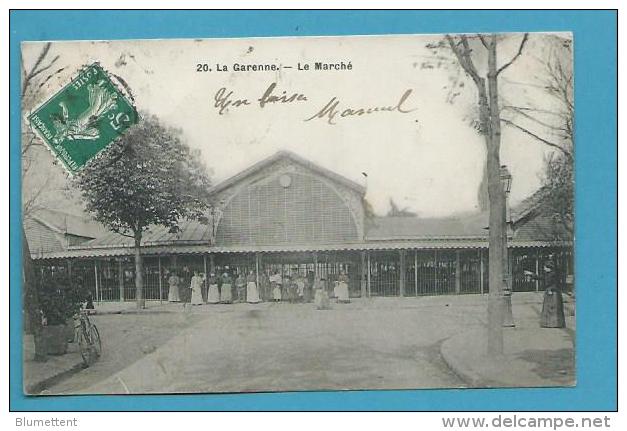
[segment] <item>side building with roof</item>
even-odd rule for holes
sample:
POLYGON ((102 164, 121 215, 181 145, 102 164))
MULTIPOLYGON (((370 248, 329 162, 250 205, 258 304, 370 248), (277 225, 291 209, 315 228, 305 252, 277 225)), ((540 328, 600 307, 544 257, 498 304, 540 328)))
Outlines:
POLYGON ((45 209, 39 209, 24 219, 24 227, 32 258, 43 259, 51 254, 67 251, 70 247, 79 246, 107 234, 107 231, 103 226, 95 222, 85 215, 70 214, 59 210, 45 209))
MULTIPOLYGON (((413 296, 488 292, 488 214, 482 213, 452 218, 376 217, 369 213, 365 187, 290 152, 281 151, 211 188, 214 206, 208 215, 209 222, 183 221, 179 232, 173 233, 157 226, 146 233, 143 240, 145 299, 156 300, 168 298, 168 277, 174 270, 183 280, 183 286, 188 286, 194 271, 205 273, 246 273, 252 270, 259 280, 264 274, 322 276, 330 286, 342 270, 348 274, 350 295, 354 297, 381 296, 413 296)), ((62 249, 31 252, 39 264, 72 271, 72 278, 86 284, 92 289, 94 299, 101 301, 135 300, 133 246, 131 238, 108 232, 88 240, 70 244, 62 249)), ((509 272, 514 291, 543 290, 542 269, 547 261, 559 261, 565 281, 572 272, 572 237, 565 232, 555 228, 552 219, 544 214, 538 199, 529 199, 516 208, 512 208, 508 224, 509 272)), ((189 289, 180 289, 181 293, 188 294, 189 289)))

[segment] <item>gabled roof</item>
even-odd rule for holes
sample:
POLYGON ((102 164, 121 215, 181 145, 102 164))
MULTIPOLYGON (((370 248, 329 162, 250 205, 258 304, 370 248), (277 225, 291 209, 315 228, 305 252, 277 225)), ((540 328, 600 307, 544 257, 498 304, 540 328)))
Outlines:
POLYGON ((486 238, 488 234, 487 228, 488 224, 487 213, 479 213, 467 216, 440 218, 398 217, 376 217, 370 220, 366 239, 370 241, 395 240, 428 239, 465 238, 486 238))
POLYGON ((538 209, 542 205, 542 201, 546 194, 546 187, 541 187, 518 204, 514 206, 510 209, 511 218, 513 223, 517 223, 522 219, 526 217, 538 209))
POLYGON ((326 177, 351 189, 364 196, 366 191, 365 187, 334 172, 310 161, 290 151, 282 150, 269 157, 254 164, 248 168, 214 186, 210 191, 211 194, 216 194, 277 162, 286 159, 291 161, 321 175, 326 177))
MULTIPOLYGON (((161 226, 155 226, 144 232, 142 242, 142 246, 170 245, 174 244, 187 245, 199 244, 210 245, 212 225, 203 224, 198 221, 183 220, 179 224, 180 231, 175 233, 169 232, 168 228, 161 226)), ((105 235, 81 245, 72 248, 96 248, 119 247, 134 247, 134 239, 111 231, 105 235)))
POLYGON ((42 223, 33 217, 24 218, 24 229, 31 255, 34 257, 38 256, 43 253, 57 252, 66 249, 62 234, 53 229, 49 226, 42 223))
POLYGON ((86 215, 77 215, 68 213, 61 211, 49 209, 39 209, 30 217, 55 232, 61 234, 66 234, 80 236, 88 238, 95 238, 103 234, 108 231, 101 225, 90 218, 86 215))
POLYGON ((550 215, 538 212, 533 214, 533 216, 520 219, 516 226, 513 239, 517 241, 573 241, 572 236, 563 225, 556 220, 550 215))
POLYGON ((543 205, 548 192, 547 187, 542 187, 511 209, 511 214, 514 230, 514 240, 519 241, 573 241, 573 235, 550 213, 550 209, 543 205))

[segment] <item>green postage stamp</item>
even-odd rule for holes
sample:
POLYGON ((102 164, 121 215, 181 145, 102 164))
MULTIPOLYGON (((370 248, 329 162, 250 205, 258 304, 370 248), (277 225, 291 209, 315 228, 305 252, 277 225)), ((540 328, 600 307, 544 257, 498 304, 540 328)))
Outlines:
POLYGON ((95 63, 84 69, 67 85, 28 116, 28 123, 62 163, 70 175, 77 173, 93 158, 131 126, 137 123, 138 117, 136 110, 126 97, 122 94, 99 64, 95 63))

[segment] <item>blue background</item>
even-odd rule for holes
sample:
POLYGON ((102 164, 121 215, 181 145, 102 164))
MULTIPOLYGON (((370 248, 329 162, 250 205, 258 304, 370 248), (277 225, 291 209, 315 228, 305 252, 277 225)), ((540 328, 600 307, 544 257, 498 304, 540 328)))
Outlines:
POLYGON ((10 18, 10 125, 10 205, 10 344, 10 406, 12 410, 390 410, 614 410, 617 406, 617 182, 616 77, 617 19, 614 11, 244 11, 12 11, 10 18), (223 37, 433 33, 454 32, 501 32, 572 31, 575 39, 576 161, 576 230, 577 332, 577 386, 572 388, 322 392, 220 395, 24 397, 21 387, 21 323, 20 144, 20 42, 27 40, 120 39, 133 38, 200 38, 223 37))

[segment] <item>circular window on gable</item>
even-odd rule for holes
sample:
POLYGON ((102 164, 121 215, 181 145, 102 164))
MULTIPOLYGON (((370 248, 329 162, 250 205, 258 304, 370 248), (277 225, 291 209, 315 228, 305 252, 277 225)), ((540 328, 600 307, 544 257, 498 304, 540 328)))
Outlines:
POLYGON ((290 186, 292 181, 292 179, 289 175, 285 174, 284 174, 279 177, 279 183, 282 187, 286 188, 290 186))

